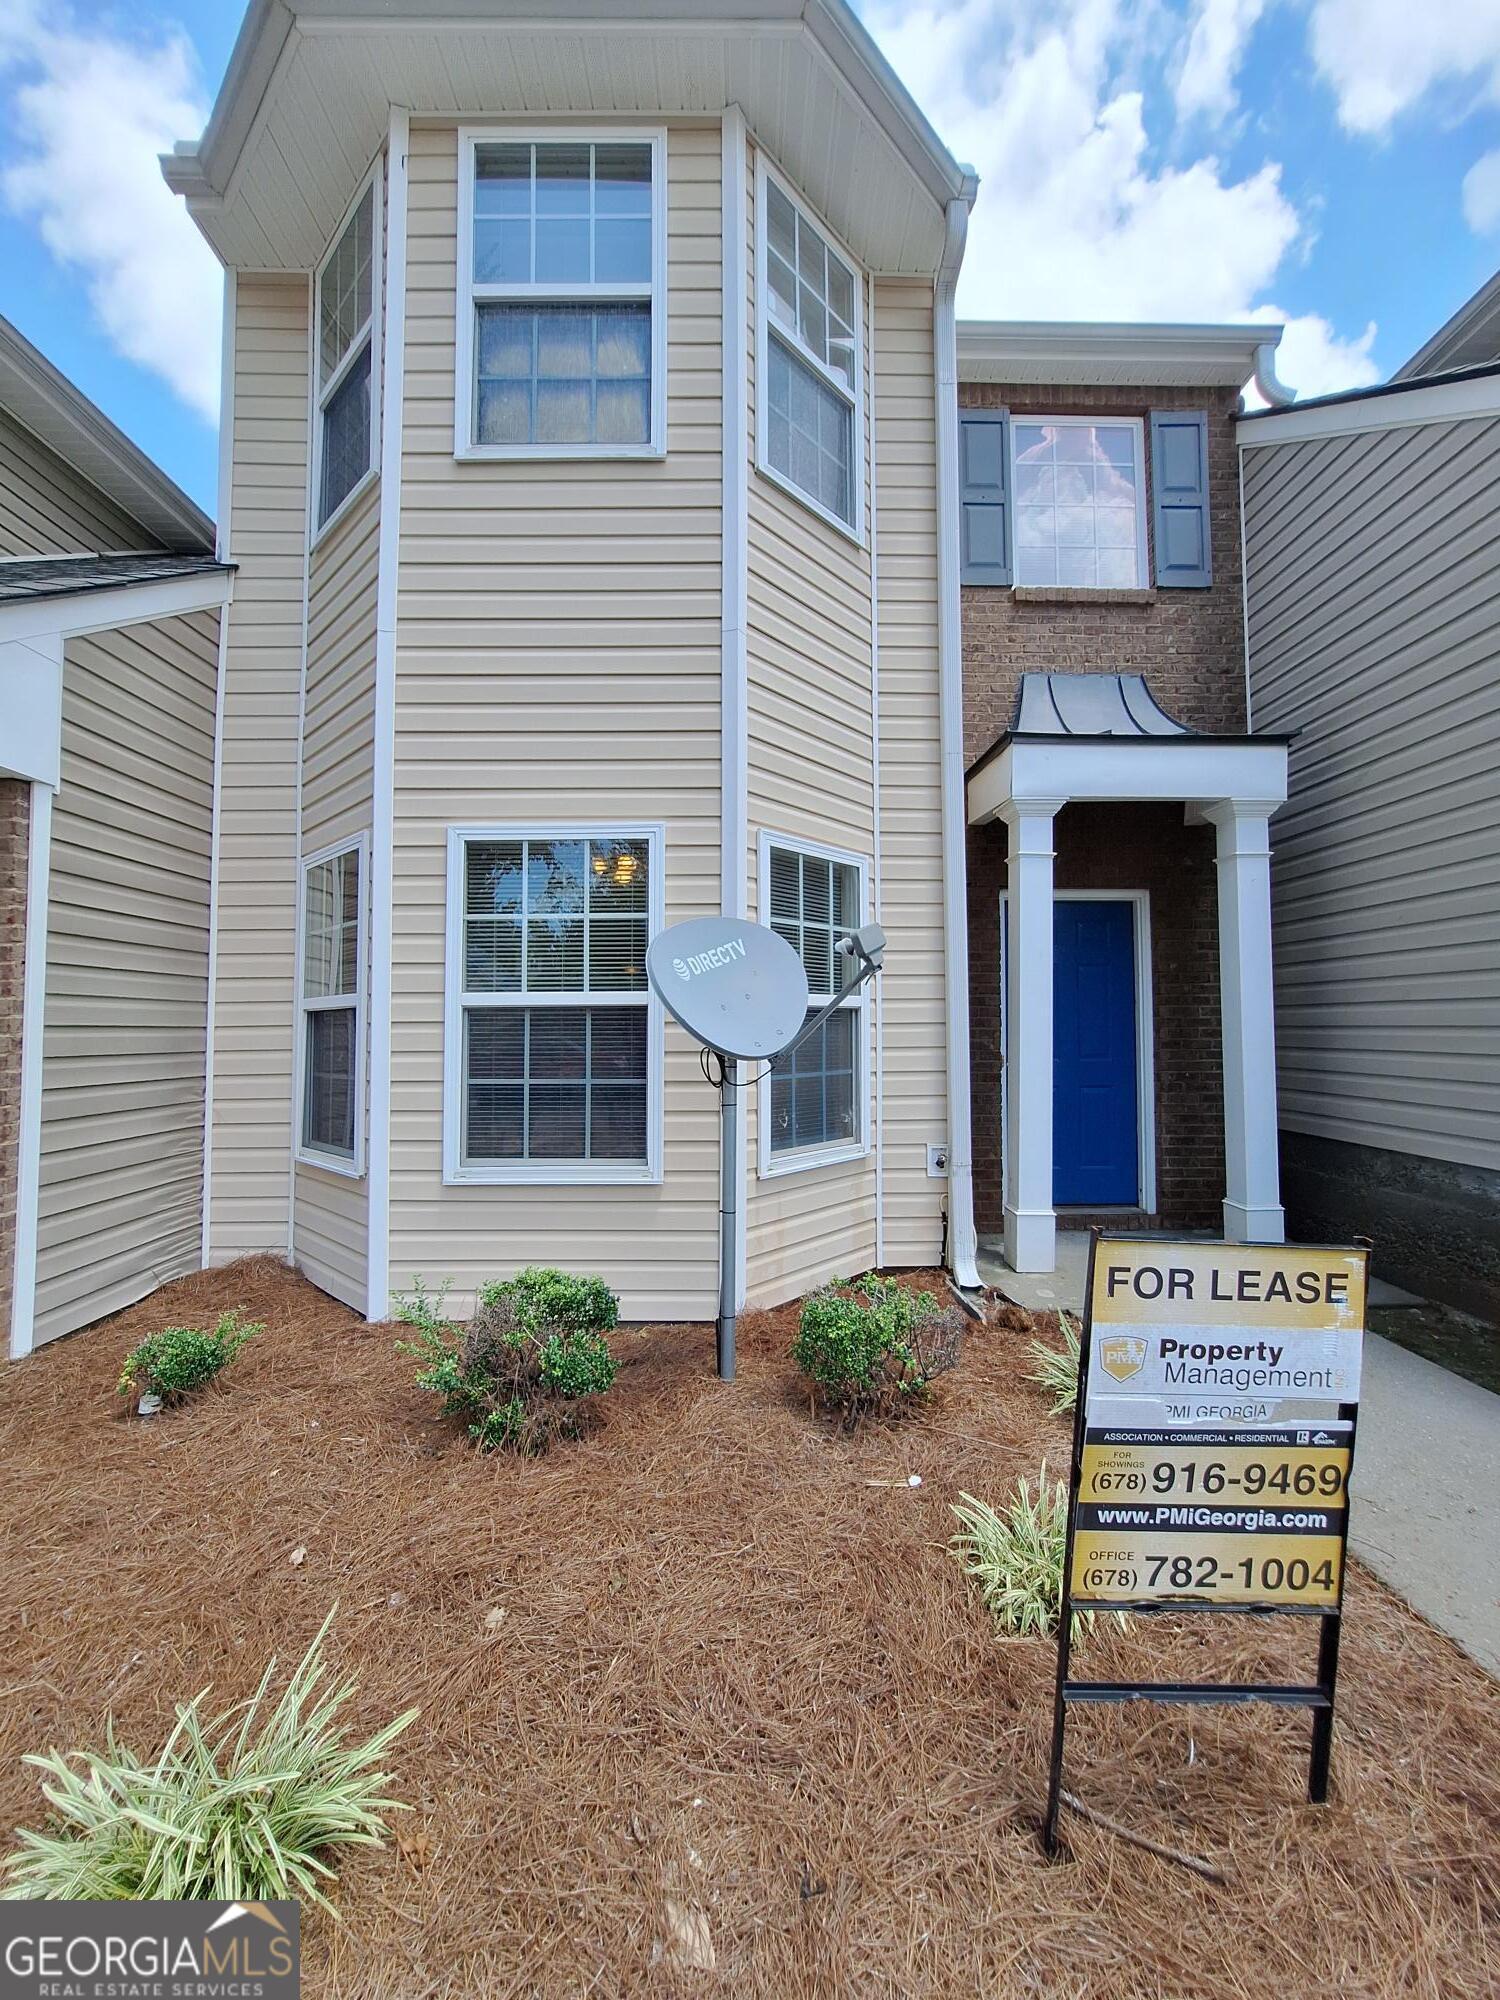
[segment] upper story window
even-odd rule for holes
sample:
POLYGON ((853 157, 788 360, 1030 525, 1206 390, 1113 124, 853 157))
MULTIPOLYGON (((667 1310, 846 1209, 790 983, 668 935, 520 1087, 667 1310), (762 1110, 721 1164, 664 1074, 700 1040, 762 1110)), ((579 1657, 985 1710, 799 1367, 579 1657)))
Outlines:
POLYGON ((1209 413, 1203 409, 1149 411, 1150 459, 1149 491, 1144 447, 1147 425, 1140 417, 1018 414, 1002 407, 962 407, 959 412, 960 566, 964 584, 1088 590, 1207 589, 1212 583, 1212 525, 1209 485, 1209 413))
POLYGON ((472 827, 450 833, 448 892, 448 1000, 445 1071, 445 1177, 451 1181, 591 1182, 657 1178, 661 1119, 660 1027, 644 969, 648 939, 661 920, 660 835, 655 828, 571 829, 472 827))
POLYGON ((856 537, 861 534, 862 476, 860 279, 856 268, 762 165, 759 182, 759 467, 837 526, 856 537))
POLYGON ((660 454, 665 437, 665 181, 663 136, 625 130, 599 136, 469 131, 461 135, 456 448, 461 455, 498 457, 637 456, 660 454))
MULTIPOLYGON (((771 1065, 768 1086, 762 1082, 760 1172, 767 1174, 859 1156, 866 1149, 863 1086, 866 986, 862 986, 805 1041, 771 1065)), ((837 940, 864 922, 864 867, 855 858, 767 833, 761 840, 762 902, 768 923, 798 952, 808 979, 811 1019, 848 981, 849 962, 836 951, 837 940)))
POLYGON ((375 466, 375 411, 377 395, 376 314, 379 290, 379 200, 378 175, 366 185, 317 276, 317 312, 316 527, 323 529, 375 466))

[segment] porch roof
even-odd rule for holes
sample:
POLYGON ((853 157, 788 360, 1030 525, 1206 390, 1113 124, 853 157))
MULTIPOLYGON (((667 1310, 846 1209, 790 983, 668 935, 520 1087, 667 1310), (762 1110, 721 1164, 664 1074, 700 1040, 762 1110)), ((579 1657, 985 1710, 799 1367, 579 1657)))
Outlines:
POLYGON ((1140 674, 1039 673, 1023 675, 1015 724, 970 766, 966 779, 969 824, 982 824, 1017 806, 1056 810, 1069 801, 1180 801, 1191 808, 1221 801, 1263 806, 1268 812, 1286 800, 1288 735, 1204 734, 1189 729, 1162 710, 1140 674))

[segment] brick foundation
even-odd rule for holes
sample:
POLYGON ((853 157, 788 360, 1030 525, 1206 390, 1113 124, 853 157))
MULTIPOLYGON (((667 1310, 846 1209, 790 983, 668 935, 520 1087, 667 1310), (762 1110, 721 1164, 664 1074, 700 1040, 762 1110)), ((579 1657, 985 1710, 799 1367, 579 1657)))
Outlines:
POLYGON ((0 1357, 8 1351, 14 1261, 21 1076, 21 1052, 29 838, 30 786, 22 780, 0 777, 0 1357))
MULTIPOLYGON (((964 587, 965 762, 972 763, 1011 727, 1023 672, 1140 672, 1169 715, 1203 733, 1235 733, 1246 728, 1238 479, 1233 419, 1238 400, 1233 390, 962 384, 960 407, 1010 409, 1014 415, 1122 415, 1148 419, 1152 409, 1208 409, 1213 583, 1209 589, 1087 593, 964 587)), ((1212 829, 1187 827, 1177 805, 1068 805, 1056 820, 1056 888, 1144 890, 1150 894, 1154 1012, 1157 1208, 1148 1221, 1168 1228, 1221 1228, 1224 1179, 1216 888, 1212 829)), ((976 1220, 981 1233, 1000 1233, 1002 1221, 1000 1095, 999 892, 1006 886, 1006 828, 994 824, 970 831, 968 851, 971 1029, 976 1220)))

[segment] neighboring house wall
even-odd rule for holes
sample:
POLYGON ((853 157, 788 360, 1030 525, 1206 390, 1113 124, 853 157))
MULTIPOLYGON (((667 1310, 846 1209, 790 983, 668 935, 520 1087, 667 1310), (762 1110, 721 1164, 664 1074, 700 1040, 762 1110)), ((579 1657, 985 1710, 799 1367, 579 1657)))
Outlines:
POLYGON ((202 613, 69 642, 63 664, 62 782, 53 811, 49 884, 35 1342, 40 1344, 138 1299, 163 1281, 199 1267, 210 846, 218 617, 202 613))
POLYGON ((157 546, 155 540, 34 435, 0 411, 0 557, 149 549, 157 546))
POLYGON ((22 779, 0 778, 0 1329, 9 1329, 14 1265, 20 1099, 24 969, 25 965, 30 803, 30 785, 22 779))
POLYGON ((1474 419, 1247 447, 1244 453, 1252 710, 1256 728, 1293 731, 1290 802, 1273 824, 1280 1110, 1287 1223, 1294 1234, 1373 1237, 1378 1270, 1414 1288, 1493 1315, 1500 1309, 1500 820, 1495 811, 1495 771, 1500 752, 1500 573, 1495 564, 1494 497, 1500 477, 1500 419, 1474 419))
MULTIPOLYGON (((972 763, 1012 726, 1024 672, 1140 672, 1165 711, 1189 728, 1207 733, 1238 733, 1246 728, 1242 579, 1234 391, 1220 388, 959 383, 959 409, 1009 409, 1013 416, 1134 417, 1146 424, 1148 575, 1155 576, 1148 416, 1155 410, 1207 410, 1212 582, 1206 589, 1152 588, 1134 591, 1025 590, 968 584, 963 590, 965 761, 972 763)), ((1216 884, 1212 830, 1184 825, 1181 807, 1069 806, 1056 819, 1056 889, 1146 890, 1150 896, 1158 1221, 1173 1227, 1218 1227, 1224 1180, 1216 884)), ((976 1224, 983 1233, 1002 1228, 1000 898, 1007 881, 1005 826, 994 822, 969 832, 970 991, 976 1224)))
POLYGON ((700 1074, 696 1048, 673 1024, 666 1027, 664 1175, 659 1186, 445 1185, 442 1158, 446 837, 451 824, 665 823, 665 921, 719 908, 720 412, 720 131, 714 127, 671 127, 668 145, 669 316, 668 453, 662 461, 458 462, 454 460, 456 131, 426 126, 411 132, 402 520, 396 689, 391 1284, 399 1291, 418 1273, 452 1276, 460 1293, 530 1262, 606 1272, 629 1319, 707 1317, 715 1295, 718 1239, 717 1101, 700 1074))
POLYGON ((210 1262, 220 1263, 249 1252, 287 1250, 289 1229, 297 819, 297 761, 306 551, 309 334, 309 286, 306 277, 239 276, 234 351, 231 559, 238 565, 227 639, 223 709, 217 961, 215 995, 210 1262))

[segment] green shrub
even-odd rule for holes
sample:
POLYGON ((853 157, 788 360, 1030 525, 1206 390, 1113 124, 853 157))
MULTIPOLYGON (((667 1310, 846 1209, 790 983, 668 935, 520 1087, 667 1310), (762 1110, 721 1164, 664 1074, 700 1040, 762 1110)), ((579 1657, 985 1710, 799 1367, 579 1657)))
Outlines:
POLYGON ((415 1329, 416 1338, 397 1347, 424 1362, 416 1385, 440 1396, 446 1414, 461 1418, 481 1450, 508 1449, 531 1455, 545 1451, 556 1438, 581 1436, 593 1420, 596 1399, 612 1386, 618 1368, 604 1335, 618 1323, 618 1301, 601 1279, 574 1277, 552 1269, 533 1268, 511 1279, 482 1285, 474 1318, 461 1328, 439 1316, 447 1288, 404 1303, 398 1315, 415 1329))
POLYGON ((963 1320, 957 1307, 943 1307, 931 1293, 906 1290, 895 1280, 870 1274, 852 1283, 836 1281, 811 1294, 804 1303, 792 1349, 793 1358, 824 1406, 841 1412, 848 1426, 869 1414, 892 1415, 921 1402, 935 1377, 956 1364, 963 1320))
POLYGON ((1056 1315, 1063 1344, 1062 1349, 1055 1349, 1040 1341, 1031 1342, 1029 1352, 1036 1365, 1028 1371, 1028 1378, 1052 1393, 1051 1414, 1056 1415, 1073 1410, 1076 1403, 1080 1357, 1080 1336, 1077 1322, 1065 1311, 1056 1315))
POLYGON ((274 1657, 252 1698, 211 1719, 202 1714, 207 1690, 177 1709, 177 1722, 164 1747, 147 1761, 119 1743, 109 1721, 104 1754, 54 1751, 24 1759, 43 1773, 42 1791, 53 1809, 46 1832, 19 1831, 21 1847, 5 1861, 7 1900, 268 1900, 298 1895, 331 1909, 323 1890, 336 1873, 324 1856, 334 1847, 382 1845, 386 1812, 405 1809, 382 1795, 390 1775, 378 1768, 390 1744, 417 1716, 412 1708, 360 1745, 349 1743, 336 1715, 356 1690, 353 1682, 321 1689, 326 1672, 320 1657, 332 1612, 267 1715, 274 1657))
MULTIPOLYGON (((1056 1631, 1060 1619, 1069 1494, 1066 1481, 1049 1482, 1044 1460, 1035 1495, 1025 1478, 1018 1480, 1016 1495, 1004 1514, 966 1492, 951 1509, 960 1526, 948 1545, 1002 1632, 1016 1637, 1045 1636, 1056 1631)), ((1095 1614, 1081 1611, 1074 1616, 1074 1636, 1082 1625, 1092 1628, 1095 1614)), ((1115 1614, 1122 1627, 1127 1622, 1122 1614, 1115 1614)))
POLYGON ((209 1382, 223 1370, 248 1340, 264 1330, 263 1323, 242 1321, 238 1310, 222 1314, 212 1331, 185 1327, 169 1327, 142 1340, 125 1358, 118 1384, 119 1393, 126 1396, 136 1390, 148 1391, 172 1403, 209 1382))

